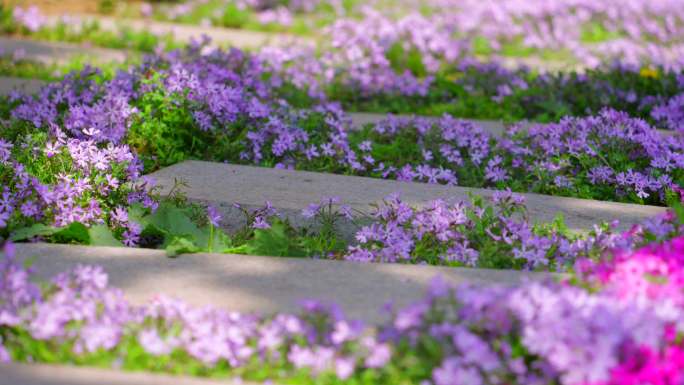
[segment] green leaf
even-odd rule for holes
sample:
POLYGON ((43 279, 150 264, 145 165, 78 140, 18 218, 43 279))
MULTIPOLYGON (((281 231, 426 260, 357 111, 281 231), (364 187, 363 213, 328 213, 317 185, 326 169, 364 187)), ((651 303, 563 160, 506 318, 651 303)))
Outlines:
POLYGON ((83 224, 79 222, 73 222, 67 226, 60 229, 52 235, 52 238, 55 242, 62 243, 90 244, 90 240, 89 229, 83 224))
POLYGON ((189 253, 195 253, 201 251, 200 247, 198 247, 196 243, 186 237, 173 237, 169 243, 165 248, 167 256, 174 257, 180 254, 189 253))
POLYGON ((28 240, 38 236, 49 236, 60 230, 57 228, 38 223, 31 226, 18 229, 13 232, 10 237, 10 240, 17 241, 28 240))
POLYGON ((109 228, 105 225, 95 225, 90 228, 88 232, 90 239, 90 245, 97 246, 104 246, 123 247, 122 242, 116 239, 109 228))
POLYGON ((252 255, 277 256, 304 256, 304 252, 294 243, 295 239, 288 234, 286 225, 279 221, 275 221, 269 229, 256 229, 254 233, 254 238, 247 243, 245 249, 246 253, 252 255))
POLYGON ((147 210, 139 203, 135 203, 129 207, 128 212, 128 218, 133 221, 141 225, 143 228, 147 226, 149 221, 148 219, 147 210))
POLYGON ((184 235, 191 236, 198 240, 206 237, 203 232, 191 219, 188 211, 174 206, 170 203, 162 203, 154 213, 148 217, 149 224, 154 226, 161 231, 170 235, 177 236, 182 236, 184 235))

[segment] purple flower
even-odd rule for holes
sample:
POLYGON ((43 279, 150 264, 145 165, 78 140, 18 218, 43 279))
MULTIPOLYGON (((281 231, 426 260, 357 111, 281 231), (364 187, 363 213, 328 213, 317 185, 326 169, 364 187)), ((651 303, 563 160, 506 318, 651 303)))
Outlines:
POLYGON ((145 351, 155 356, 166 355, 171 353, 177 344, 177 340, 165 341, 163 340, 155 329, 145 329, 138 334, 138 341, 145 351))
POLYGON ((31 6, 26 9, 19 7, 15 7, 13 11, 13 16, 16 21, 31 31, 34 32, 38 31, 47 21, 46 17, 42 14, 37 6, 31 6))
POLYGON ((215 206, 209 205, 207 208, 207 217, 212 226, 216 227, 220 227, 220 222, 222 218, 221 214, 215 206))
POLYGON ((320 208, 321 210, 321 204, 311 203, 306 208, 302 210, 302 215, 306 218, 313 218, 317 215, 318 215, 320 208))
POLYGON ((338 378, 342 380, 348 379, 354 373, 356 364, 354 357, 340 357, 335 359, 335 372, 338 378))
POLYGON ((468 384, 479 385, 483 383, 482 377, 475 368, 466 366, 462 363, 461 359, 457 357, 448 357, 442 363, 442 365, 434 370, 432 378, 436 385, 441 385, 468 384))
POLYGON ((266 219, 262 216, 256 216, 253 221, 252 226, 254 229, 267 229, 271 228, 271 226, 266 219))

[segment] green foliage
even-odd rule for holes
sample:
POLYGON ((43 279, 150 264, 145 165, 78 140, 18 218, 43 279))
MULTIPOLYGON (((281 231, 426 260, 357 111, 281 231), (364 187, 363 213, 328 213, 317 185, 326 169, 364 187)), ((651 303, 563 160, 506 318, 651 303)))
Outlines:
POLYGON ((119 247, 124 245, 120 241, 115 238, 111 230, 105 225, 95 225, 89 228, 80 222, 74 222, 64 227, 53 227, 38 223, 31 226, 17 229, 10 235, 10 239, 14 241, 24 241, 33 239, 37 237, 56 243, 69 244, 80 244, 98 246, 112 246, 119 247))
POLYGON ((100 246, 106 246, 121 247, 123 246, 122 242, 115 238, 111 230, 105 225, 93 225, 88 229, 89 241, 89 245, 100 246))
POLYGON ((231 2, 226 5, 222 16, 220 20, 221 25, 225 27, 234 28, 241 28, 247 24, 250 20, 251 15, 249 11, 240 9, 236 4, 231 2))
POLYGON ((407 52, 399 41, 389 48, 386 54, 387 59, 390 61, 392 67, 396 72, 400 73, 406 70, 410 71, 415 76, 422 77, 427 75, 427 71, 423 63, 421 54, 418 50, 414 49, 407 52))
POLYGON ((275 220, 269 229, 258 229, 254 230, 254 237, 245 244, 244 249, 245 253, 253 255, 301 257, 305 256, 304 250, 296 242, 293 242, 294 235, 294 229, 287 224, 279 220, 275 220))
POLYGON ((163 201, 153 214, 144 215, 144 210, 138 205, 134 205, 129 212, 129 217, 135 219, 143 228, 142 237, 150 242, 147 246, 165 249, 168 256, 175 256, 182 253, 190 253, 204 251, 220 251, 228 248, 231 244, 229 237, 221 231, 215 231, 207 224, 200 226, 192 219, 194 215, 192 207, 179 207, 170 201, 163 201))
POLYGON ((156 73, 149 83, 157 85, 153 91, 144 94, 140 103, 141 107, 139 115, 130 128, 128 135, 128 142, 141 156, 147 172, 166 166, 180 162, 194 155, 198 155, 207 148, 208 135, 197 128, 190 113, 189 108, 184 99, 173 94, 167 94, 161 85, 159 77, 156 73))

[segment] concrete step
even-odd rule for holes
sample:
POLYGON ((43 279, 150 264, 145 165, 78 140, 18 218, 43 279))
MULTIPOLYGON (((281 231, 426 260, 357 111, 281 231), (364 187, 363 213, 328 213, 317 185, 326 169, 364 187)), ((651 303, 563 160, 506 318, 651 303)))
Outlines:
POLYGON ((40 80, 34 79, 28 79, 13 77, 0 77, 0 96, 5 95, 9 95, 13 90, 17 90, 25 93, 34 94, 38 92, 42 86, 44 86, 46 83, 40 80))
POLYGON ((231 379, 211 380, 207 379, 137 372, 126 372, 110 369, 61 365, 31 364, 13 363, 9 364, 0 364, 0 385, 166 385, 170 384, 183 385, 254 385, 254 383, 231 379))
MULTIPOLYGON (((374 124, 386 119, 389 114, 383 113, 357 112, 347 113, 351 119, 351 125, 353 129, 359 129, 368 124, 374 124)), ((462 119, 468 121, 489 132, 494 135, 501 135, 505 132, 506 124, 501 121, 474 119, 462 119)), ((418 115, 404 114, 399 114, 394 116, 407 118, 411 117, 415 117, 418 115)), ((439 117, 433 116, 424 116, 425 118, 437 120, 440 118, 439 117)), ((530 126, 530 122, 520 122, 526 126, 530 126)))
MULTIPOLYGON (((123 27, 138 31, 147 31, 160 36, 171 34, 176 40, 186 43, 205 35, 211 38, 213 46, 228 46, 246 49, 257 48, 267 45, 287 45, 295 43, 300 44, 314 41, 303 37, 280 33, 274 33, 215 27, 207 27, 195 25, 174 23, 140 19, 122 19, 109 17, 78 14, 70 14, 69 19, 70 25, 77 26, 83 23, 96 21, 103 30, 117 32, 123 27)), ((48 16, 48 25, 57 25, 63 18, 58 16, 48 16)))
POLYGON ((59 42, 51 42, 16 38, 0 37, 0 46, 6 54, 18 51, 23 52, 25 59, 47 64, 65 64, 74 58, 83 57, 94 63, 120 62, 124 62, 128 56, 127 51, 92 47, 81 44, 75 44, 59 42))
POLYGON ((397 306, 404 306, 422 298, 432 279, 438 275, 451 284, 468 283, 514 285, 525 279, 547 279, 553 275, 545 273, 533 273, 517 271, 393 264, 367 264, 327 260, 200 253, 167 258, 164 251, 145 249, 37 244, 17 244, 17 256, 22 260, 31 259, 39 277, 47 278, 80 264, 101 265, 108 272, 111 285, 122 288, 132 303, 141 304, 159 293, 179 298, 193 305, 210 305, 235 311, 268 315, 277 312, 296 312, 300 300, 313 299, 337 303, 352 319, 360 319, 370 323, 382 322, 386 317, 381 312, 382 307, 392 300, 397 306))
MULTIPOLYGON (((183 190, 191 200, 215 204, 226 212, 227 228, 241 224, 229 222, 240 218, 239 212, 231 206, 236 202, 246 207, 261 207, 267 200, 289 217, 296 219, 301 211, 309 204, 318 202, 323 198, 336 196, 354 209, 369 212, 374 204, 393 193, 398 192, 404 202, 417 206, 436 199, 467 200, 469 193, 490 197, 494 190, 403 182, 364 177, 338 175, 312 172, 286 170, 198 161, 186 161, 155 172, 151 176, 155 178, 163 193, 168 192, 173 185, 176 178, 184 180, 190 187, 183 190)), ((562 214, 571 230, 587 230, 599 222, 617 219, 621 222, 620 228, 625 229, 650 217, 664 212, 666 208, 660 207, 550 196, 538 194, 523 194, 526 198, 528 212, 533 220, 547 222, 553 220, 557 214, 562 214)))
MULTIPOLYGON (((374 124, 387 118, 388 114, 383 113, 357 112, 347 113, 351 119, 351 125, 352 129, 359 129, 368 124, 374 124)), ((493 135, 501 136, 505 131, 507 126, 512 124, 507 124, 502 121, 474 119, 461 119, 463 120, 471 122, 493 135)), ((674 135, 677 133, 672 130, 658 129, 658 132, 664 135, 674 135)), ((538 123, 526 121, 516 122, 526 128, 538 123)), ((396 114, 395 116, 408 118, 418 116, 420 115, 402 114, 396 114)), ((439 116, 422 116, 425 118, 439 120, 439 116)))

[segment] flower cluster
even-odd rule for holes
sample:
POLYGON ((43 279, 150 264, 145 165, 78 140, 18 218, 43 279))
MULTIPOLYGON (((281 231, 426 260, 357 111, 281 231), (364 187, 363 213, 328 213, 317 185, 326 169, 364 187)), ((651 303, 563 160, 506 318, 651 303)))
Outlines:
MULTIPOLYGON (((671 130, 680 131, 684 131, 684 92, 670 99, 665 103, 654 107, 651 114, 654 120, 661 123, 665 127, 671 130)), ((684 76, 682 76, 682 84, 684 84, 684 76)))
MULTIPOLYGON (((339 308, 305 300, 300 315, 282 314, 266 317, 229 312, 211 307, 195 308, 177 300, 159 295, 141 307, 129 305, 120 289, 108 287, 107 276, 101 268, 83 265, 56 276, 46 292, 31 280, 31 273, 7 255, 0 266, 0 361, 21 360, 41 361, 54 358, 52 351, 58 350, 65 360, 82 360, 97 354, 99 364, 105 362, 129 369, 163 369, 154 363, 163 358, 176 373, 188 372, 227 375, 276 380, 305 376, 318 383, 337 383, 364 379, 445 385, 464 381, 470 384, 523 384, 556 383, 565 385, 604 384, 680 383, 684 376, 682 280, 684 241, 681 237, 659 245, 652 245, 593 265, 583 264, 579 277, 593 284, 594 290, 549 281, 523 283, 516 287, 462 285, 453 288, 436 278, 425 299, 391 313, 390 319, 373 328, 345 318, 339 308)), ((11 254, 11 244, 5 244, 5 253, 11 254)))
POLYGON ((682 227, 672 211, 648 220, 625 233, 614 231, 618 223, 598 225, 586 234, 576 234, 567 230, 561 222, 534 225, 527 217, 523 197, 508 191, 496 192, 492 197, 492 205, 487 205, 481 197, 473 197, 470 203, 462 202, 451 203, 441 200, 432 201, 419 208, 412 207, 401 201, 397 195, 388 196, 371 214, 373 221, 359 230, 355 235, 356 243, 349 247, 343 258, 350 261, 416 263, 493 268, 508 268, 551 271, 564 271, 572 267, 578 258, 595 258, 603 255, 610 250, 621 250, 625 253, 652 240, 665 241, 681 233, 682 227))
POLYGON ((681 155, 684 143, 679 135, 667 136, 658 132, 643 121, 629 118, 626 114, 604 109, 599 115, 585 118, 565 118, 556 124, 536 125, 526 128, 519 125, 509 128, 502 137, 496 137, 469 123, 445 116, 438 120, 419 118, 390 118, 371 127, 366 135, 372 144, 364 163, 370 175, 401 180, 420 180, 456 184, 464 186, 510 188, 519 191, 530 191, 548 194, 574 196, 593 199, 606 199, 637 202, 665 202, 667 192, 682 182, 682 170, 684 159, 681 155))
MULTIPOLYGON (((196 18, 200 15, 205 16, 200 19, 200 24, 205 25, 217 24, 229 27, 241 26, 237 20, 233 20, 232 15, 238 15, 245 19, 253 18, 263 25, 275 24, 282 27, 290 27, 293 23, 293 15, 298 14, 310 14, 319 8, 320 0, 296 0, 292 1, 276 0, 226 0, 214 2, 210 14, 205 14, 202 9, 206 4, 207 0, 187 0, 169 7, 155 7, 148 3, 143 3, 140 10, 141 14, 145 17, 151 16, 154 12, 158 11, 157 17, 181 22, 196 18)), ((342 12, 342 1, 334 0, 329 3, 337 12, 342 12)))
MULTIPOLYGON (((149 192, 150 182, 142 174, 142 164, 128 146, 120 143, 121 122, 107 121, 108 118, 117 115, 106 114, 98 116, 85 115, 71 122, 93 120, 102 124, 79 130, 67 122, 67 131, 50 122, 48 131, 31 132, 22 129, 21 125, 5 129, 11 140, 0 139, 0 179, 2 186, 0 205, 0 234, 6 234, 20 228, 30 228, 37 224, 60 228, 77 222, 84 225, 106 225, 129 246, 137 245, 141 229, 135 221, 129 220, 125 207, 138 202, 151 211, 157 207, 157 199, 149 192)), ((54 112, 49 111, 50 106, 44 104, 40 114, 30 116, 39 124, 54 112)), ((16 109, 17 115, 23 114, 27 110, 16 109)))
POLYGON ((21 7, 15 7, 13 11, 13 16, 18 24, 32 32, 35 32, 45 25, 47 21, 45 16, 41 13, 38 7, 34 6, 30 6, 25 9, 21 7))
MULTIPOLYGON (((552 50, 565 51, 565 55, 591 67, 606 59, 619 58, 634 64, 645 60, 681 69, 682 37, 684 15, 677 0, 653 2, 645 0, 630 0, 628 4, 617 4, 613 1, 563 0, 549 4, 543 0, 503 0, 492 2, 449 0, 429 0, 420 2, 420 11, 414 1, 370 1, 362 4, 337 0, 325 3, 325 8, 319 0, 287 1, 241 0, 227 0, 213 3, 214 7, 206 7, 206 0, 187 0, 169 7, 157 7, 156 16, 167 19, 237 27, 257 28, 275 24, 281 29, 290 29, 295 26, 294 19, 299 12, 317 20, 314 25, 329 24, 329 29, 322 40, 333 41, 335 36, 349 36, 349 48, 347 60, 353 60, 354 55, 363 62, 389 50, 395 41, 405 48, 412 48, 425 55, 427 69, 439 67, 441 57, 432 55, 437 52, 468 53, 522 56, 552 50), (364 35, 375 41, 369 46, 364 35), (408 37, 405 41, 399 40, 401 36, 408 37), (381 47, 381 52, 372 48, 381 47), (257 21, 250 24, 246 20, 257 21)), ((148 16, 156 9, 148 4, 142 12, 148 16)))

